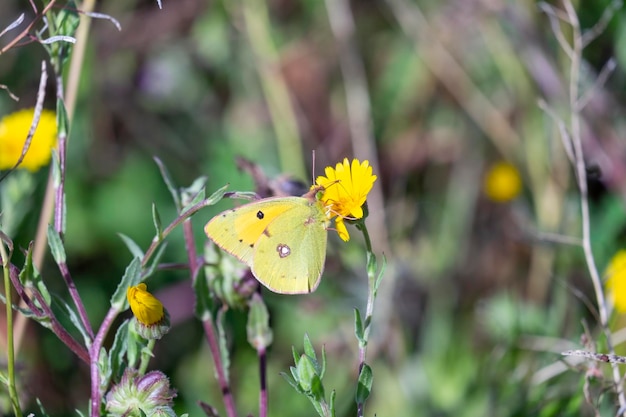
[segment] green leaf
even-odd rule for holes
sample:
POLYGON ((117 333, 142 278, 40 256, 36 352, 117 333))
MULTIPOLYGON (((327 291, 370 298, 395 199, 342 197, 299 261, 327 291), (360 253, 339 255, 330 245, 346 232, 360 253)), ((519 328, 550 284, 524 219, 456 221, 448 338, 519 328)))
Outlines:
POLYGON ((223 199, 227 189, 228 189, 228 185, 226 185, 215 191, 212 195, 207 198, 207 205, 213 205, 222 200, 223 199))
POLYGON ((119 326, 116 332, 112 347, 111 346, 109 357, 109 374, 102 376, 104 382, 108 383, 111 379, 118 380, 121 376, 126 367, 124 363, 125 356, 127 349, 127 344, 129 320, 127 319, 119 326))
POLYGON ((60 97, 56 102, 56 112, 57 134, 59 136, 68 136, 70 123, 69 122, 69 117, 68 117, 64 102, 60 97))
POLYGON ((181 189, 181 197, 183 209, 182 208, 181 214, 184 214, 191 207, 203 200, 204 200, 206 193, 205 188, 208 177, 202 176, 193 181, 191 186, 181 189))
POLYGON ((247 324, 246 326, 248 342, 258 351, 264 351, 272 343, 273 335, 272 330, 269 325, 269 313, 261 297, 256 292, 252 297, 249 303, 249 311, 247 324))
POLYGON ((64 247, 61 238, 59 234, 52 226, 53 225, 48 225, 48 230, 47 235, 50 249, 53 257, 57 265, 66 264, 66 255, 64 247))
POLYGON ((304 354, 300 356, 300 360, 297 366, 297 379, 300 385, 305 392, 310 393, 312 388, 313 382, 314 377, 317 377, 315 366, 313 359, 308 356, 304 354))
POLYGON ((304 394, 304 393, 301 388, 295 380, 291 376, 284 372, 279 373, 298 393, 304 394))
POLYGON ((359 346, 365 346, 366 344, 364 332, 364 328, 361 316, 360 310, 356 307, 354 311, 355 313, 355 335, 359 343, 359 346))
POLYGON ((229 382, 230 358, 227 343, 227 339, 224 328, 224 318, 225 314, 221 311, 217 313, 216 327, 217 325, 219 347, 226 381, 229 382))
POLYGON ((134 286, 141 282, 141 258, 135 257, 126 268, 125 273, 121 281, 111 299, 111 306, 119 311, 124 311, 127 307, 126 293, 129 286, 134 286))
POLYGON ((205 194, 205 192, 206 191, 202 190, 196 194, 194 198, 190 201, 190 203, 183 208, 181 212, 181 216, 187 212, 197 204, 204 200, 205 194))
MULTIPOLYGON (((290 371, 292 376, 295 382, 296 381, 299 385, 299 379, 297 371, 297 367, 290 366, 290 371)), ((303 389, 298 385, 300 391, 303 389)))
POLYGON ((334 390, 332 390, 330 396, 329 408, 331 413, 331 417, 335 417, 335 409, 336 391, 334 390))
POLYGON ((320 377, 317 374, 313 376, 311 386, 311 393, 314 399, 319 402, 324 400, 324 389, 323 384, 320 377))
POLYGON ((148 268, 144 272, 142 277, 142 281, 144 281, 148 278, 153 275, 157 268, 164 253, 167 246, 167 242, 163 242, 152 257, 152 260, 148 268))
POLYGON ((46 411, 43 405, 39 399, 40 398, 36 398, 36 401, 40 411, 40 415, 43 417, 49 417, 49 416, 46 411))
POLYGON ((131 253, 134 257, 142 259, 144 257, 144 253, 140 247, 136 242, 126 235, 122 233, 118 233, 118 235, 122 240, 131 253))
POLYGON ((377 269, 377 262, 376 257, 373 253, 369 252, 367 252, 367 265, 366 269, 368 277, 373 277, 376 275, 377 269))
POLYGON ((326 355, 325 348, 326 347, 322 346, 322 363, 320 373, 320 378, 323 378, 325 374, 326 368, 326 355))
MULTIPOLYGON (((100 350, 100 353, 98 357, 98 369, 100 375, 105 375, 110 374, 109 362, 109 358, 106 350, 103 346, 100 350)), ((106 392, 106 391, 108 385, 102 377, 100 380, 100 392, 106 392)))
POLYGON ((41 295, 48 306, 51 304, 51 296, 39 273, 34 266, 32 256, 32 251, 33 245, 31 244, 27 250, 24 268, 20 271, 19 278, 23 285, 28 288, 35 288, 41 295))
POLYGON ((307 333, 305 333, 304 338, 303 347, 304 345, 304 353, 311 358, 315 360, 317 359, 316 354, 316 353, 313 346, 307 333))
POLYGON ((69 319, 74 326, 80 333, 82 335, 85 346, 90 346, 91 342, 91 338, 89 334, 83 325, 82 321, 76 312, 66 301, 59 297, 55 295, 55 304, 60 305, 63 309, 62 313, 69 319))
POLYGON ((369 365, 364 363, 359 375, 356 393, 355 398, 357 404, 361 404, 365 403, 371 392, 372 385, 373 379, 372 371, 369 365))
POLYGON ((169 191, 171 195, 178 213, 182 207, 180 199, 178 193, 177 188, 174 183, 168 171, 165 166, 159 158, 155 157, 154 159, 158 166, 165 184, 169 191))
POLYGON ((139 335, 135 327, 137 324, 137 320, 132 320, 127 328, 129 329, 126 335, 126 348, 127 366, 131 368, 136 368, 138 363, 139 363, 141 352, 144 347, 146 343, 145 339, 139 335))
POLYGON ((294 364, 297 366, 300 357, 297 351, 293 345, 292 347, 292 353, 294 361, 294 364))
POLYGON ((195 310, 195 314, 198 319, 202 321, 212 320, 214 314, 215 302, 212 294, 208 286, 208 280, 206 276, 199 276, 192 285, 196 296, 195 310))
POLYGON ((382 258, 382 264, 379 271, 374 284, 374 296, 376 296, 379 287, 385 272, 387 264, 387 259, 385 255, 383 253, 382 258))
POLYGON ((155 227, 156 237, 158 241, 162 240, 162 225, 161 218, 155 203, 153 203, 152 206, 152 216, 154 227, 155 227))

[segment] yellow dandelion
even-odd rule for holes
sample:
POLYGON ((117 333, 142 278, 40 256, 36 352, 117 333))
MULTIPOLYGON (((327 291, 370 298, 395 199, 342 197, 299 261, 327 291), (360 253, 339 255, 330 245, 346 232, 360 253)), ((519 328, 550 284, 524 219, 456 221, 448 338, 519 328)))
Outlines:
POLYGON ((155 297, 151 293, 147 291, 147 287, 145 283, 141 283, 136 286, 129 287, 127 291, 127 297, 133 314, 140 323, 146 326, 150 326, 159 323, 165 316, 163 304, 155 297))
MULTIPOLYGON (((13 168, 18 161, 20 157, 33 120, 34 109, 30 108, 18 111, 5 116, 0 121, 0 170, 13 168)), ((43 110, 28 150, 18 168, 24 168, 34 172, 38 170, 50 161, 52 150, 56 145, 57 126, 55 113, 48 110, 43 110)))
POLYGON ((369 192, 378 176, 372 174, 372 168, 367 160, 361 162, 355 158, 351 163, 345 157, 343 162, 336 164, 336 168, 326 167, 325 172, 326 176, 319 176, 316 180, 316 185, 324 187, 322 201, 329 211, 329 218, 335 217, 335 224, 338 234, 344 241, 348 241, 350 237, 343 219, 359 219, 363 217, 363 211, 362 207, 365 203, 369 192))
POLYGON ((498 203, 502 203, 510 201, 517 197, 520 193, 522 188, 522 181, 519 172, 515 166, 506 162, 498 162, 490 167, 484 179, 483 190, 486 196, 491 200, 498 203))
POLYGON ((615 309, 621 313, 626 313, 626 250, 620 250, 614 255, 605 271, 605 275, 607 279, 605 283, 606 290, 613 302, 615 309))

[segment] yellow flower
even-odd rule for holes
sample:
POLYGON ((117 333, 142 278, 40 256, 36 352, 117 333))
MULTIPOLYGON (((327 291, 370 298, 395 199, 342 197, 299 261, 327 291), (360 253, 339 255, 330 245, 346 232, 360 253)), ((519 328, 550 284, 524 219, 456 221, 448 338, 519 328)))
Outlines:
POLYGON ((363 206, 377 176, 372 174, 372 168, 367 160, 361 162, 354 158, 351 165, 346 157, 343 162, 336 164, 336 168, 326 167, 325 172, 326 176, 319 176, 316 180, 316 185, 324 187, 324 192, 321 200, 328 210, 330 218, 336 217, 335 224, 339 236, 345 241, 349 241, 349 235, 343 219, 355 220, 363 217, 363 206))
POLYGON ((621 313, 626 313, 626 250, 620 250, 612 258, 605 272, 607 279, 605 283, 606 289, 613 301, 614 307, 621 313))
POLYGON ((499 203, 507 202, 512 200, 520 194, 522 187, 522 182, 521 177, 516 167, 506 162, 498 162, 491 166, 484 179, 483 190, 487 197, 493 201, 499 203))
MULTIPOLYGON (((0 121, 0 170, 13 168, 20 158, 33 119, 34 108, 17 111, 4 117, 0 121)), ((18 168, 24 168, 33 172, 39 169, 50 161, 52 149, 56 146, 56 140, 57 130, 55 113, 48 110, 43 110, 28 150, 18 168)))
POLYGON ((163 305, 157 298, 147 291, 147 287, 145 283, 141 283, 136 286, 127 288, 127 297, 133 314, 140 323, 146 326, 150 326, 160 322, 165 316, 163 305))

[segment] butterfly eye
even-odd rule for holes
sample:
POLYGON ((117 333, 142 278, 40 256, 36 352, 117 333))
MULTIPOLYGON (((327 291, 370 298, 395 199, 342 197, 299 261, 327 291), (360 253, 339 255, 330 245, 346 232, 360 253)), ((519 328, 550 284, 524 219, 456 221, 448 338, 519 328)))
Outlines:
POLYGON ((262 220, 264 217, 264 213, 262 211, 258 211, 256 214, 256 217, 260 220, 262 220))

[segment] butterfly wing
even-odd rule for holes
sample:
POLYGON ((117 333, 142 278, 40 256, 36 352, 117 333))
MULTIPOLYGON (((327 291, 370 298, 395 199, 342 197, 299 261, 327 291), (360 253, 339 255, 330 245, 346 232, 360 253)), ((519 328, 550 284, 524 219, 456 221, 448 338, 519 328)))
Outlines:
POLYGON ((204 230, 208 237, 224 250, 236 257, 241 261, 251 267, 253 262, 254 246, 268 226, 272 222, 280 216, 287 214, 293 207, 297 207, 301 197, 288 197, 286 198, 272 198, 264 199, 243 205, 233 209, 227 210, 217 215, 207 223, 204 230))
POLYGON ((217 215, 207 223, 204 230, 208 237, 224 250, 251 267, 254 250, 254 245, 268 225, 277 217, 289 209, 289 202, 280 200, 291 200, 291 198, 271 198, 257 201, 243 205, 233 209, 227 210, 217 215))
POLYGON ((279 216, 269 223, 254 245, 252 272, 258 280, 271 290, 278 293, 291 294, 310 293, 317 288, 323 271, 327 244, 327 230, 328 220, 320 203, 306 198, 296 197, 292 208, 279 216))

